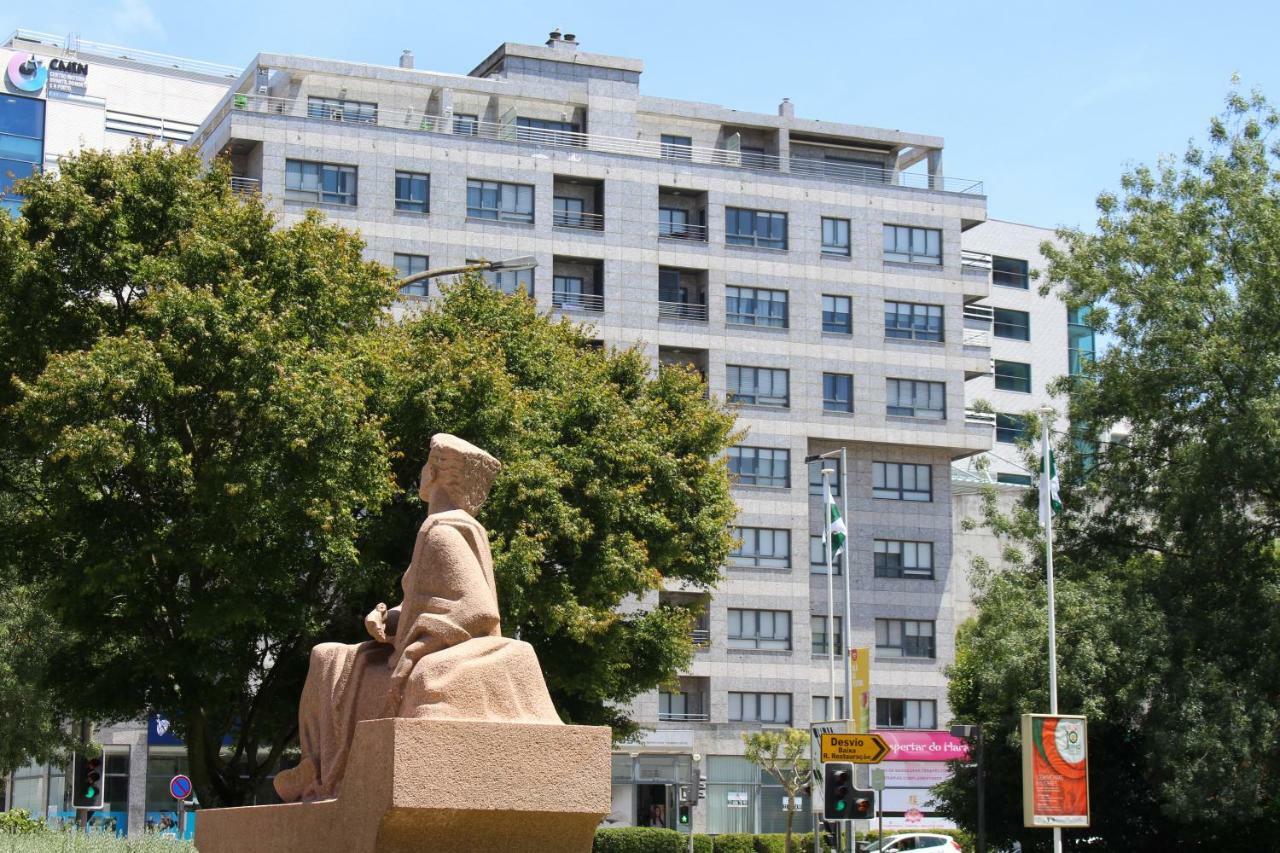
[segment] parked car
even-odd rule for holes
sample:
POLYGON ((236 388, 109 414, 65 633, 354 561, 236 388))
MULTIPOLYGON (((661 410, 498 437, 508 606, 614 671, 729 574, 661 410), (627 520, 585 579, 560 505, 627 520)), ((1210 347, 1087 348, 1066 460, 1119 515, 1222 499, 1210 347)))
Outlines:
POLYGON ((963 853, 963 849, 957 841, 947 835, 934 833, 904 833, 886 836, 882 839, 870 843, 865 849, 865 853, 897 853, 901 851, 924 850, 934 853, 963 853))

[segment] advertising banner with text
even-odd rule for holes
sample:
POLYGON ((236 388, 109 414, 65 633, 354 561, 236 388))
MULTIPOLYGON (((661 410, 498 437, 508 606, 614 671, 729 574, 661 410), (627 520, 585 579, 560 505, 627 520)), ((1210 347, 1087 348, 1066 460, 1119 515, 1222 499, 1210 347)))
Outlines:
POLYGON ((871 649, 866 647, 849 648, 850 683, 851 688, 850 733, 870 733, 871 649))
POLYGON ((1087 722, 1083 716, 1025 714, 1021 719, 1021 731, 1024 825, 1028 827, 1088 827, 1090 818, 1087 749, 1087 722))
POLYGON ((890 751, 884 760, 888 762, 899 761, 970 761, 968 742, 962 738, 955 737, 944 731, 905 731, 880 729, 875 732, 889 744, 890 751))

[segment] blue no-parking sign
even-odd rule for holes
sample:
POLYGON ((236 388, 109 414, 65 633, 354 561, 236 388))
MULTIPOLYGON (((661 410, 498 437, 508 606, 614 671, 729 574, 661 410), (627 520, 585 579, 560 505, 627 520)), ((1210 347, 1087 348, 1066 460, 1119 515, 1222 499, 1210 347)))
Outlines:
POLYGON ((169 789, 172 797, 177 800, 185 800, 191 795, 193 788, 192 782, 188 776, 181 774, 174 776, 170 782, 169 789))

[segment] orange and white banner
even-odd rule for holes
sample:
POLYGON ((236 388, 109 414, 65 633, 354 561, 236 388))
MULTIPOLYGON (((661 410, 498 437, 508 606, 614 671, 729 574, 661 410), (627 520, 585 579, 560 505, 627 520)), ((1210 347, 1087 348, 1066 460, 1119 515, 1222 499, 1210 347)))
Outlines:
POLYGON ((850 733, 867 733, 871 732, 870 719, 871 665, 871 649, 867 647, 849 648, 849 658, 851 693, 851 707, 849 713, 850 733))
POLYGON ((1087 722, 1084 716, 1024 714, 1021 720, 1024 825, 1028 827, 1053 828, 1088 827, 1090 820, 1087 747, 1087 722))

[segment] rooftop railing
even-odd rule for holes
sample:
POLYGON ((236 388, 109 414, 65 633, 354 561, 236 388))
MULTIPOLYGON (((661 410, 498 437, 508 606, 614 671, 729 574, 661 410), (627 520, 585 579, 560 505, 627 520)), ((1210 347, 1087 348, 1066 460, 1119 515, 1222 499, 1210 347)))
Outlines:
POLYGON ((313 110, 304 99, 289 99, 235 92, 194 143, 202 144, 210 129, 218 124, 228 110, 281 115, 362 126, 376 126, 418 132, 464 136, 543 148, 584 149, 602 153, 658 159, 669 162, 717 166, 763 172, 786 173, 850 184, 889 186, 978 195, 984 192, 980 181, 876 168, 794 156, 786 160, 778 155, 701 146, 674 146, 657 141, 615 137, 564 130, 520 126, 513 121, 493 122, 464 117, 451 117, 383 107, 348 118, 341 110, 313 110))
POLYGON ((10 43, 14 40, 34 42, 61 49, 73 53, 83 53, 106 58, 118 58, 146 64, 214 76, 233 78, 238 77, 243 68, 207 62, 111 44, 82 39, 76 36, 63 36, 20 28, 10 36, 10 43))

